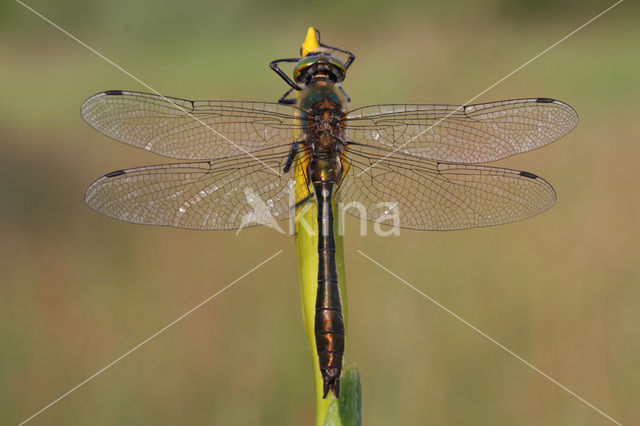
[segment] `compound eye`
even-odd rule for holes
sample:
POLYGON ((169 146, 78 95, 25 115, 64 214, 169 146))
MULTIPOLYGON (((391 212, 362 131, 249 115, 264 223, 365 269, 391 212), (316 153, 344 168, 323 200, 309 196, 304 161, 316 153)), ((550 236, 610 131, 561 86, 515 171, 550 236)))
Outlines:
POLYGON ((303 58, 295 65, 293 73, 294 81, 300 84, 304 74, 304 71, 308 69, 311 65, 317 62, 317 56, 307 56, 303 58))

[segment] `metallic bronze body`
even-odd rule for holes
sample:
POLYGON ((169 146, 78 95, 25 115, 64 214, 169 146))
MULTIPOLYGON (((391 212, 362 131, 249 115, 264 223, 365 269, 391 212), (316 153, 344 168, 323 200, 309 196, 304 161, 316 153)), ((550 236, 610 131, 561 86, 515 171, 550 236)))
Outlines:
POLYGON ((298 97, 298 107, 305 111, 301 117, 305 130, 303 140, 298 142, 302 147, 302 152, 309 160, 307 171, 307 180, 313 189, 317 205, 318 245, 318 284, 316 300, 315 329, 316 345, 321 373, 324 381, 323 392, 325 397, 331 389, 339 397, 339 381, 342 368, 344 348, 344 322, 338 280, 334 231, 334 218, 332 208, 332 198, 342 179, 343 173, 343 155, 345 148, 343 124, 346 102, 338 85, 323 73, 319 73, 311 78, 298 97))
POLYGON ((263 224, 270 219, 288 219, 314 196, 317 204, 318 244, 318 270, 315 321, 315 339, 325 398, 330 391, 339 396, 345 331, 337 266, 333 208, 337 202, 358 203, 357 213, 345 212, 377 223, 395 209, 394 227, 418 230, 454 230, 505 224, 532 217, 553 206, 556 194, 547 181, 532 173, 483 165, 550 144, 572 130, 578 122, 578 115, 568 104, 549 98, 513 99, 470 105, 402 104, 371 105, 347 111, 348 96, 340 86, 355 57, 350 51, 320 42, 319 33, 310 27, 298 58, 275 59, 269 66, 290 86, 277 103, 180 99, 154 94, 115 90, 94 94, 82 106, 82 117, 98 131, 120 142, 182 162, 113 171, 96 180, 87 190, 84 201, 92 208, 115 219, 141 224, 203 230, 228 230, 263 224), (278 66, 284 64, 295 64, 293 79, 278 66), (344 62, 333 56, 336 51, 347 56, 344 62))

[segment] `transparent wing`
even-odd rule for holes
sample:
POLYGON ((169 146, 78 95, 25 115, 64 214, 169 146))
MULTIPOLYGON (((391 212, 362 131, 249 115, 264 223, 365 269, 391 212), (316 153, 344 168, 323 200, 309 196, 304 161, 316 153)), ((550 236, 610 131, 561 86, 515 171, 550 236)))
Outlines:
POLYGON ((114 90, 99 93, 86 100, 81 108, 81 115, 90 125, 103 134, 121 142, 168 157, 187 160, 207 160, 235 156, 282 145, 290 145, 294 139, 294 129, 298 128, 294 115, 297 107, 272 103, 245 102, 235 101, 195 101, 158 96, 153 94, 114 90))
POLYGON ((375 150, 369 150, 365 147, 355 147, 348 153, 352 168, 342 183, 340 191, 347 213, 357 216, 365 214, 367 220, 375 221, 385 217, 383 223, 392 224, 395 216, 399 227, 422 230, 453 230, 504 224, 531 217, 551 207, 556 199, 554 190, 545 180, 531 173, 486 166, 444 163, 398 154, 394 154, 384 158, 375 150), (376 162, 376 167, 368 167, 376 162))
MULTIPOLYGON (((85 200, 90 207, 108 216, 121 220, 140 224, 168 226, 201 230, 227 230, 259 225, 269 225, 280 219, 289 218, 293 198, 294 182, 290 176, 277 176, 262 164, 249 157, 241 156, 220 160, 150 166, 112 172, 96 180, 86 191, 85 200)), ((275 169, 281 168, 282 159, 278 156, 261 156, 260 160, 275 169)))
POLYGON ((346 128, 348 138, 358 144, 364 144, 382 151, 411 155, 443 162, 480 163, 494 161, 544 146, 558 139, 573 129, 579 120, 577 114, 568 104, 548 98, 510 100, 463 106, 453 105, 376 105, 355 109, 347 114, 346 128))

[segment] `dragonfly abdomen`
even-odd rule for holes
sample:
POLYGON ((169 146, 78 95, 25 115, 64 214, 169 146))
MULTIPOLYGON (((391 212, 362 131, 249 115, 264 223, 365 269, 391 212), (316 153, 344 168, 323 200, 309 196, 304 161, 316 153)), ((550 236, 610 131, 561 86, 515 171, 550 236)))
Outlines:
POLYGON ((336 252, 333 225, 333 217, 331 200, 335 185, 332 181, 318 181, 313 183, 317 204, 318 236, 318 283, 316 301, 315 328, 316 344, 319 360, 319 364, 324 383, 323 388, 323 398, 332 390, 337 398, 339 395, 339 381, 342 367, 344 348, 344 320, 342 314, 342 307, 339 289, 336 259, 336 252))

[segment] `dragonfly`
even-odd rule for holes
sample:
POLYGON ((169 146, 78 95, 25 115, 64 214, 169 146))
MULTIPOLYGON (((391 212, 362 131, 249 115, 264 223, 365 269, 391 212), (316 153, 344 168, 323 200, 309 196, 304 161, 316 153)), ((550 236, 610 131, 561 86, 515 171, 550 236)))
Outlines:
POLYGON ((262 199, 264 212, 276 219, 289 219, 302 204, 316 203, 318 243, 318 282, 315 319, 315 340, 325 399, 330 391, 339 398, 345 333, 337 271, 334 226, 336 199, 363 207, 346 213, 376 221, 389 213, 389 205, 396 209, 397 227, 418 230, 454 230, 504 224, 525 219, 545 211, 555 203, 556 195, 551 185, 534 173, 482 165, 548 145, 568 133, 577 125, 578 115, 567 103, 544 97, 497 101, 471 105, 403 104, 373 105, 349 109, 349 97, 341 85, 356 56, 348 50, 321 42, 319 32, 310 27, 299 57, 273 60, 269 66, 288 84, 289 90, 276 102, 190 100, 134 91, 110 90, 93 95, 82 104, 81 115, 94 129, 120 142, 183 162, 119 170, 106 174, 92 183, 85 194, 86 204, 104 215, 127 222, 200 230, 230 230, 257 225, 254 199, 262 199), (283 63, 294 63, 291 77, 280 68, 283 63))

